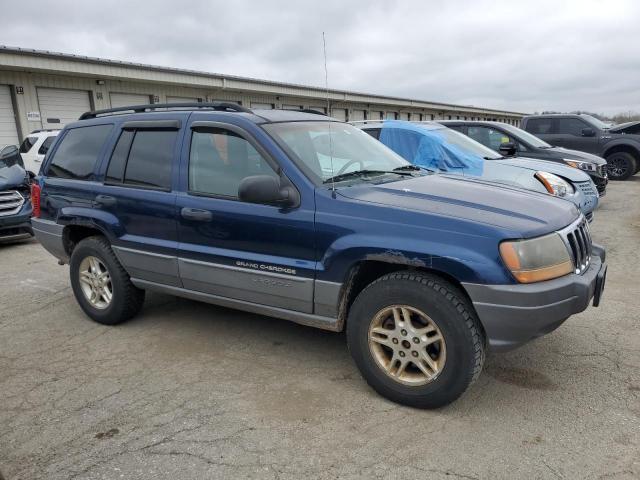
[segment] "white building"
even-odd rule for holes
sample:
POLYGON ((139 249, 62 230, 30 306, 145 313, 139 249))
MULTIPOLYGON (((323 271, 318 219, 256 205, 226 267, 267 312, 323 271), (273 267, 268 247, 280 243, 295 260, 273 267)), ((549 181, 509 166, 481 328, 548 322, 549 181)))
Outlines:
POLYGON ((255 108, 312 109, 327 113, 328 101, 331 115, 342 120, 356 120, 393 118, 407 120, 458 119, 490 119, 518 125, 522 113, 401 98, 338 90, 329 90, 328 95, 324 88, 155 66, 50 52, 0 46, 0 144, 18 144, 26 134, 37 129, 55 129, 75 120, 85 111, 131 105, 158 103, 227 101, 255 108))

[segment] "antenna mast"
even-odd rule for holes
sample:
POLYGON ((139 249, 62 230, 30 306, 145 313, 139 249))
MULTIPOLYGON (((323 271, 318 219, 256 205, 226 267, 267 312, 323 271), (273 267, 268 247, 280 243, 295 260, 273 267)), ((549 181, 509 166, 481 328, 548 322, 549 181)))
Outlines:
MULTIPOLYGON (((325 33, 323 30, 322 34, 323 44, 324 59, 325 81, 325 85, 327 108, 327 115, 331 116, 330 102, 329 95, 328 78, 327 57, 326 44, 325 33)), ((332 190, 335 194, 335 182, 333 179, 334 175, 333 160, 332 136, 331 127, 331 121, 328 122, 329 134, 329 138, 330 160, 332 180, 332 190)))

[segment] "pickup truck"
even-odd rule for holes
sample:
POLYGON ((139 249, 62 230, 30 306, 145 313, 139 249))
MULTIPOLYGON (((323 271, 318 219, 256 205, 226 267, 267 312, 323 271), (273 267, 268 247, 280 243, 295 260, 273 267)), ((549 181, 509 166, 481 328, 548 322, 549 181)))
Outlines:
POLYGON ((307 113, 272 110, 252 110, 230 103, 145 105, 91 112, 64 128, 49 150, 31 192, 35 236, 62 264, 68 264, 72 290, 81 309, 95 321, 112 326, 134 317, 141 310, 148 289, 287 320, 336 332, 346 330, 348 347, 364 378, 376 391, 394 401, 421 408, 434 408, 450 403, 464 393, 481 372, 487 350, 507 351, 555 329, 569 317, 599 303, 606 278, 605 248, 592 243, 587 221, 572 203, 551 196, 430 173, 413 166, 361 130, 331 118, 307 113), (330 134, 330 144, 347 162, 328 174, 322 167, 318 141, 330 134))
POLYGON ((627 180, 640 170, 640 122, 631 122, 619 125, 610 126, 592 116, 584 114, 546 114, 526 116, 521 120, 521 128, 554 146, 590 153, 602 157, 607 161, 608 175, 610 180, 627 180))

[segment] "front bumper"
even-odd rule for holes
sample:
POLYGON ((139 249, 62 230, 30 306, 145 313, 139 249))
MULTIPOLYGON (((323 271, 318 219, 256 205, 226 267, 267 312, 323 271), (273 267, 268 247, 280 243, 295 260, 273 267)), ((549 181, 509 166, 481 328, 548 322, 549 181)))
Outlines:
POLYGON ((27 238, 33 235, 32 227, 30 221, 32 211, 30 203, 29 201, 17 214, 6 216, 0 216, 0 242, 7 242, 27 238))
POLYGON ((581 275, 572 274, 548 281, 530 284, 497 285, 463 284, 470 297, 485 331, 491 351, 508 351, 542 335, 549 333, 559 327, 569 316, 584 311, 593 299, 594 306, 598 306, 604 286, 607 268, 604 248, 594 244, 592 260, 588 269, 581 275))

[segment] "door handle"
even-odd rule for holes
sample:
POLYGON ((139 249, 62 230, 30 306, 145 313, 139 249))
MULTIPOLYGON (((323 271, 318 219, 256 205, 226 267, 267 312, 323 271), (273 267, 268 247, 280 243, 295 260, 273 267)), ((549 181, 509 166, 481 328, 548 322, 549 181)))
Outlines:
POLYGON ((115 206, 117 202, 116 198, 112 196, 106 195, 97 195, 94 200, 94 204, 98 206, 102 206, 106 207, 115 206))
POLYGON ((181 216, 185 219, 195 221, 208 222, 212 220, 212 213, 207 210, 185 207, 181 209, 181 216))

